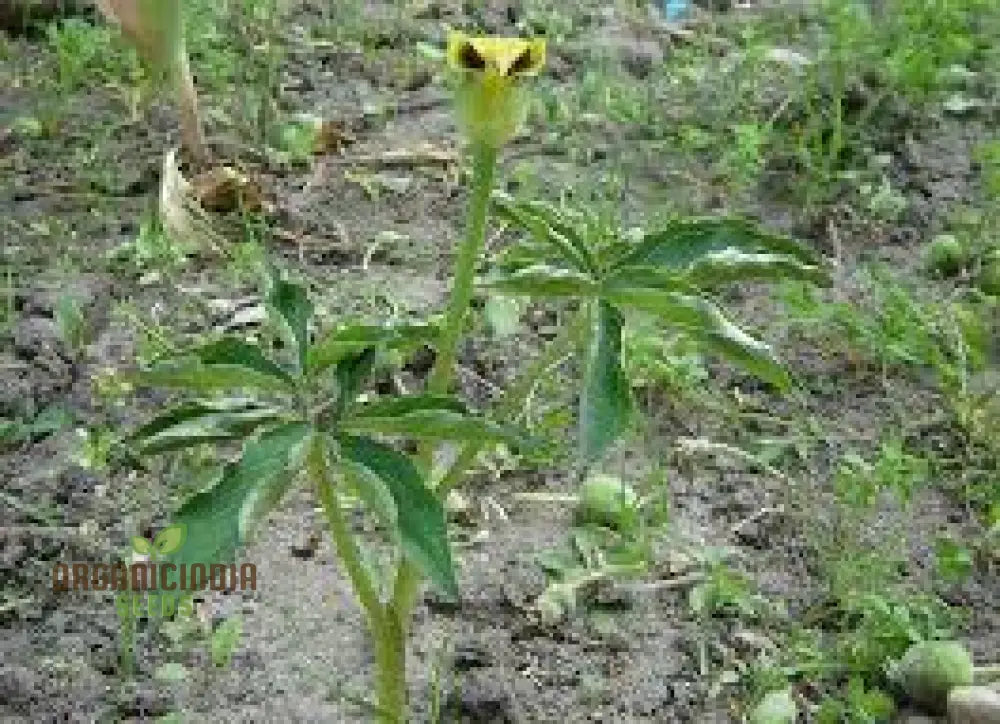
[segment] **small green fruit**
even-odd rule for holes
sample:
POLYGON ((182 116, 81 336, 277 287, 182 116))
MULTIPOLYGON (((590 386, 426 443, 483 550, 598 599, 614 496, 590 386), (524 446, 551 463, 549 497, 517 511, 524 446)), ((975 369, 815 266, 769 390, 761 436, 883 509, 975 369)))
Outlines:
POLYGON ((924 641, 911 646, 896 666, 895 677, 902 689, 913 702, 931 713, 941 714, 946 710, 948 693, 953 687, 973 684, 974 662, 965 647, 955 641, 924 641))
POLYGON ((982 266, 978 280, 978 285, 981 291, 987 295, 1000 297, 1000 250, 994 250, 983 259, 982 266))
POLYGON ((932 271, 947 277, 955 276, 962 270, 967 261, 966 252, 962 244, 955 236, 948 234, 943 234, 936 237, 930 244, 928 250, 928 268, 932 271))
POLYGON ((635 519, 637 511, 637 496, 633 489, 616 477, 602 474, 595 474, 585 481, 580 490, 576 515, 579 523, 583 524, 600 525, 617 530, 628 528, 635 519))
POLYGON ((752 711, 749 718, 749 724, 794 724, 797 718, 798 710, 790 688, 768 692, 752 711))

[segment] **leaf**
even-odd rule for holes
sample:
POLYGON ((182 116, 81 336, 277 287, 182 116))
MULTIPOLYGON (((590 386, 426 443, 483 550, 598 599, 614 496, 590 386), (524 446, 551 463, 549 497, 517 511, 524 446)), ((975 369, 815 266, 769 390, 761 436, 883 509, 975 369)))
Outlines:
POLYGON ((545 297, 593 297, 599 292, 599 285, 588 275, 584 273, 543 264, 536 264, 507 274, 497 274, 480 282, 480 286, 513 295, 525 295, 545 297))
POLYGON ((240 400, 225 402, 187 402, 175 407, 160 415, 124 439, 124 443, 135 447, 143 454, 149 455, 182 449, 206 443, 244 437, 261 425, 278 420, 282 413, 276 408, 259 406, 252 402, 240 400))
POLYGON ((358 353, 371 346, 379 346, 389 349, 399 349, 423 343, 431 343, 437 340, 438 330, 437 325, 427 324, 400 324, 383 326, 367 325, 352 325, 338 327, 327 334, 323 339, 316 342, 309 351, 308 368, 310 374, 317 374, 350 355, 358 353))
POLYGON ((440 501, 426 486, 419 472, 409 458, 390 447, 367 438, 343 435, 338 438, 340 452, 344 458, 365 469, 385 483, 395 503, 399 536, 403 549, 422 569, 440 591, 454 599, 458 599, 458 588, 448 541, 444 507, 440 501))
POLYGON ((696 293, 697 289, 691 282, 685 272, 673 269, 649 265, 636 265, 617 268, 614 273, 605 280, 604 286, 612 288, 629 287, 641 287, 665 291, 687 292, 696 293))
POLYGON ((703 288, 713 287, 732 282, 756 280, 770 280, 774 281, 795 280, 808 281, 820 286, 828 286, 831 282, 831 277, 827 270, 819 265, 806 263, 788 254, 764 253, 746 253, 732 247, 724 250, 709 252, 693 263, 686 277, 695 285, 703 288))
POLYGON ((259 347, 233 337, 227 337, 192 350, 175 360, 161 362, 146 370, 140 370, 126 377, 133 379, 138 384, 203 391, 252 388, 260 391, 279 392, 293 392, 295 388, 294 380, 286 371, 265 356, 259 347))
POLYGON ((153 541, 152 547, 159 556, 168 555, 180 549, 186 538, 187 532, 185 524, 173 524, 161 530, 155 537, 153 541))
POLYGON ((133 549, 137 554, 147 556, 153 552, 152 544, 145 538, 136 536, 131 539, 133 549))
POLYGON ((768 345, 752 337, 730 321, 714 303, 703 297, 646 288, 617 287, 610 285, 605 290, 605 298, 616 306, 630 307, 654 314, 676 327, 692 339, 704 345, 724 358, 782 389, 786 389, 790 383, 788 374, 776 359, 768 345))
POLYGON ((368 347, 361 352, 347 357, 338 362, 335 371, 338 398, 337 403, 338 417, 342 415, 356 400, 365 381, 371 373, 376 359, 376 347, 368 347))
POLYGON ((630 387, 621 366, 621 355, 623 319, 621 313, 602 299, 592 311, 591 329, 584 362, 585 366, 580 403, 580 442, 582 459, 588 463, 597 459, 622 434, 629 420, 632 404, 630 387))
POLYGON ((266 304, 269 311, 281 321, 283 329, 297 355, 297 365, 300 372, 306 370, 309 341, 309 323, 313 315, 314 309, 305 286, 281 279, 273 278, 266 304))
POLYGON ((395 416, 377 417, 370 415, 355 415, 340 424, 343 429, 355 432, 422 439, 462 442, 484 441, 493 442, 524 443, 523 437, 483 418, 469 416, 449 409, 418 409, 395 416))
POLYGON ((461 400, 449 395, 412 395, 382 399, 357 408, 353 414, 358 417, 377 417, 381 418, 394 417, 420 411, 433 410, 450 411, 463 414, 467 414, 467 408, 461 400))
POLYGON ((493 194, 494 210, 509 223, 530 233, 535 241, 546 245, 557 254, 560 260, 569 264, 573 269, 585 273, 596 273, 597 267, 592 254, 582 235, 567 222, 559 218, 559 214, 551 207, 540 202, 519 203, 507 194, 498 191, 493 194))
POLYGON ((812 250, 794 239, 762 230, 758 225, 746 219, 736 218, 697 217, 671 220, 662 230, 645 234, 641 241, 616 264, 616 268, 631 266, 660 266, 681 270, 692 265, 707 254, 728 250, 752 253, 769 252, 790 256, 808 264, 818 264, 818 257, 812 250))
MULTIPOLYGON (((219 480, 213 485, 189 498, 173 517, 174 524, 186 525, 187 537, 180 551, 169 556, 170 562, 177 564, 212 563, 226 564, 233 561, 238 547, 245 543, 256 520, 263 516, 280 500, 296 470, 293 465, 311 428, 306 424, 295 422, 280 425, 245 443, 239 460, 226 464, 219 480)), ((190 587, 190 577, 184 590, 190 587)), ((174 571, 173 581, 178 577, 174 571)))
POLYGON ((294 386, 294 381, 287 371, 267 357, 259 346, 250 343, 236 337, 229 336, 207 344, 195 350, 192 354, 205 365, 236 365, 285 380, 290 385, 294 386))
POLYGON ((278 392, 289 393, 293 391, 284 380, 235 365, 204 365, 197 362, 160 364, 152 368, 131 373, 123 373, 121 378, 141 386, 181 389, 202 393, 243 389, 251 389, 261 392, 278 392))

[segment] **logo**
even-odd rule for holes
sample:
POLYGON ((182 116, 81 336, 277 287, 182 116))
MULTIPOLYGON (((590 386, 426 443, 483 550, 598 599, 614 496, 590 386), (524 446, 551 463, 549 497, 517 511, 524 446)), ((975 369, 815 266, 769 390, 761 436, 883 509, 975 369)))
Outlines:
POLYGON ((53 590, 57 592, 84 591, 116 591, 116 607, 121 617, 140 616, 144 611, 151 617, 171 617, 176 611, 182 615, 193 610, 193 596, 201 591, 257 590, 256 567, 253 563, 229 564, 185 561, 181 551, 188 539, 188 527, 183 524, 173 524, 161 530, 151 539, 136 536, 131 539, 131 563, 120 561, 114 563, 58 562, 53 566, 52 581, 53 590), (175 553, 180 562, 168 560, 175 553))

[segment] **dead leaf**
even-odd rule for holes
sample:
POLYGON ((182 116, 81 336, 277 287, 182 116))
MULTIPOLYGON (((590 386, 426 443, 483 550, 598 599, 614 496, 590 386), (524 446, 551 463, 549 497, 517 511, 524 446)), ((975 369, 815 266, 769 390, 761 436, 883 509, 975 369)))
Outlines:
POLYGON ((356 138, 339 122, 327 120, 322 120, 319 124, 314 143, 314 153, 319 154, 338 152, 347 146, 355 142, 356 138))

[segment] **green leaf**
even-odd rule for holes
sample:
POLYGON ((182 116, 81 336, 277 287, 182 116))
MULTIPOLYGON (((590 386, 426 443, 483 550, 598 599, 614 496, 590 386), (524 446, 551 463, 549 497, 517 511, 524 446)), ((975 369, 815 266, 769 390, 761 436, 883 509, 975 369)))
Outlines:
POLYGON ((463 414, 467 414, 467 408, 461 400, 449 395, 413 395, 381 399, 354 409, 354 416, 384 418, 395 417, 415 412, 428 410, 449 411, 463 414))
POLYGON ((697 289, 693 286, 686 273, 669 268, 647 265, 619 267, 614 273, 606 279, 603 286, 610 288, 631 288, 642 287, 664 291, 697 293, 697 289))
POLYGON ((367 325, 352 325, 339 327, 331 331, 313 345, 309 352, 308 369, 311 374, 317 374, 350 355, 359 353, 372 346, 380 346, 387 349, 401 349, 424 343, 434 343, 438 335, 438 326, 430 324, 400 324, 383 326, 367 325))
POLYGON ((647 288, 636 288, 608 285, 604 295, 607 300, 619 307, 629 307, 654 314, 677 328, 688 336, 724 358, 782 389, 786 389, 791 384, 787 372, 776 359, 768 345, 754 338, 730 321, 714 302, 702 297, 647 288))
POLYGON ((404 436, 410 438, 462 442, 483 441, 515 443, 525 443, 522 437, 513 432, 482 418, 468 416, 454 410, 442 409, 419 409, 400 415, 388 417, 376 417, 369 415, 356 415, 340 423, 343 429, 355 432, 393 436, 404 436))
POLYGON ((543 264, 537 264, 506 274, 497 274, 481 281, 480 286, 513 295, 526 295, 544 297, 591 297, 597 294, 600 287, 590 276, 584 273, 543 264))
POLYGON ((797 258, 787 254, 765 253, 750 253, 731 248, 709 252, 693 263, 686 277, 695 285, 704 288, 717 286, 733 282, 757 280, 799 280, 808 281, 824 287, 832 282, 828 271, 819 265, 806 263, 797 258))
POLYGON ((133 549, 137 554, 147 556, 153 552, 153 548, 150 542, 146 538, 135 536, 131 540, 133 549))
POLYGON ((632 409, 631 391, 621 366, 621 354, 623 318, 620 312, 603 300, 598 302, 592 312, 591 329, 586 351, 583 383, 579 406, 581 456, 588 463, 598 459, 626 428, 632 409))
POLYGON ((191 353, 205 365, 211 366, 218 365, 235 365, 249 369, 259 373, 273 376, 285 380, 289 386, 294 386, 294 381, 287 371, 266 356, 260 347, 237 337, 227 336, 198 348, 191 353))
POLYGON ((706 255, 715 252, 730 250, 752 253, 769 252, 790 256, 808 264, 818 264, 818 257, 812 250, 795 240, 785 236, 766 232, 750 220, 738 218, 696 217, 671 220, 662 230, 646 234, 641 241, 616 264, 616 268, 628 266, 661 266, 680 270, 690 266, 706 255))
MULTIPOLYGON (((186 526, 187 537, 180 551, 169 556, 169 561, 176 564, 211 563, 232 563, 237 549, 246 542, 255 522, 277 504, 297 470, 295 464, 311 427, 297 422, 284 424, 266 431, 257 437, 245 443, 240 458, 224 467, 221 477, 215 484, 189 498, 173 517, 173 523, 186 526)), ((177 571, 171 579, 177 581, 177 571)))
POLYGON ((440 591, 453 598, 458 598, 458 588, 448 541, 445 514, 442 504, 426 486, 419 472, 409 458, 390 447, 367 438, 343 435, 338 438, 340 453, 344 458, 365 469, 385 482, 395 503, 399 536, 403 549, 424 571, 440 591))
POLYGON ((259 347, 234 337, 227 337, 190 351, 176 360, 163 361, 146 370, 141 370, 126 376, 143 385, 186 389, 198 391, 214 391, 232 389, 253 389, 272 392, 294 392, 295 381, 285 370, 266 357, 259 347))
POLYGON ((368 347, 362 352, 348 356, 337 363, 335 371, 338 398, 337 403, 338 417, 342 415, 356 400, 365 381, 371 373, 376 360, 376 347, 368 347))
POLYGON ((266 305, 271 314, 279 319, 292 348, 296 350, 298 370, 304 371, 306 367, 309 342, 309 323, 315 311, 304 286, 285 280, 273 278, 266 305))
POLYGON ((162 364, 146 370, 123 374, 122 378, 141 386, 172 388, 204 393, 227 390, 251 389, 261 392, 276 392, 289 393, 293 391, 285 381, 278 378, 258 373, 243 367, 232 365, 215 365, 209 366, 194 362, 162 364))
POLYGON ((559 213, 549 205, 539 202, 517 202, 510 196, 497 190, 493 195, 494 208, 497 214, 509 223, 526 231, 538 242, 545 244, 557 254, 560 260, 569 264, 573 269, 585 273, 596 273, 597 269, 596 263, 583 235, 568 222, 560 217, 559 213))
POLYGON ((168 555, 180 549, 186 539, 186 526, 182 524, 173 524, 163 529, 155 536, 152 547, 159 556, 168 555))
POLYGON ((139 452, 147 455, 182 449, 206 443, 244 437, 260 426, 278 420, 281 416, 281 411, 275 408, 259 406, 243 399, 225 402, 186 402, 163 413, 124 439, 124 443, 138 448, 139 452))

